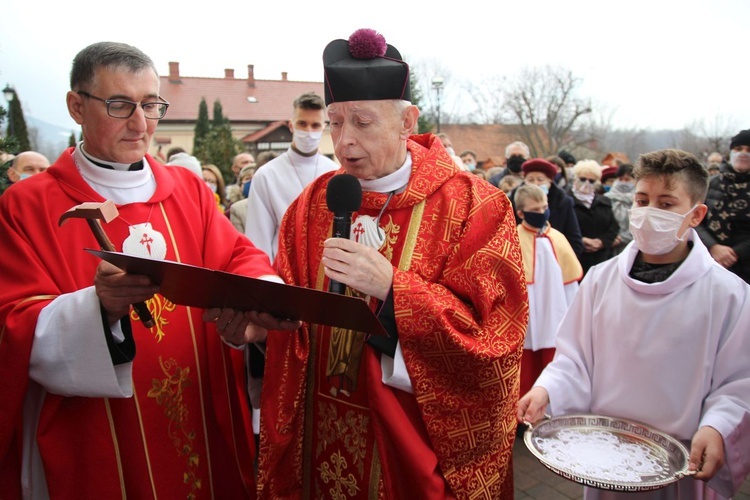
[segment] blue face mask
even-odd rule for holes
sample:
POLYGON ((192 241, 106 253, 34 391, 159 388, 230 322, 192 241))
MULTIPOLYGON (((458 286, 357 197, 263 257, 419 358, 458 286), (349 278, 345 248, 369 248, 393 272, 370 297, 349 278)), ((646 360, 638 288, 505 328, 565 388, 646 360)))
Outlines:
POLYGON ((549 218, 550 214, 549 208, 547 208, 544 213, 533 212, 529 212, 523 211, 524 221, 531 226, 537 228, 542 229, 546 224, 549 218))
POLYGON ((604 188, 604 192, 609 192, 611 188, 611 185, 604 185, 603 188, 604 188))
POLYGON ((20 176, 19 180, 24 180, 29 178, 33 175, 32 174, 24 173, 22 174, 20 174, 20 176))
POLYGON ((249 196, 250 187, 251 185, 251 181, 249 181, 244 184, 242 189, 243 197, 246 198, 249 196))
POLYGON ((542 190, 542 191, 545 195, 549 193, 549 185, 545 184, 537 186, 542 190))

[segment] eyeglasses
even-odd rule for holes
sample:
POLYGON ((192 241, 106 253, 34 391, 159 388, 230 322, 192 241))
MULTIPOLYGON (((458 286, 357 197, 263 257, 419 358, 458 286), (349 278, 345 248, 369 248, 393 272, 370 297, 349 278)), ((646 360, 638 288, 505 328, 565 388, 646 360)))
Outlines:
POLYGON ((587 182, 593 184, 594 184, 598 181, 596 179, 592 179, 583 177, 578 177, 577 179, 582 182, 587 182))
POLYGON ((166 113, 169 103, 165 101, 155 101, 138 103, 126 100, 106 100, 84 91, 78 91, 77 94, 105 103, 108 115, 113 118, 126 119, 130 118, 134 113, 137 106, 141 106, 143 110, 145 118, 155 120, 161 119, 166 113))

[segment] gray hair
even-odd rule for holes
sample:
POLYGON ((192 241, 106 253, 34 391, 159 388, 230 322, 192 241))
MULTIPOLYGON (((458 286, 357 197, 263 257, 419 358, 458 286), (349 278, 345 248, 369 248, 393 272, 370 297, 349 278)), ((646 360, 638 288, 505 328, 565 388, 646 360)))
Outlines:
POLYGON ((530 151, 528 146, 524 143, 520 141, 516 141, 509 144, 506 148, 505 153, 505 157, 508 158, 510 149, 515 146, 521 147, 525 152, 525 158, 529 158, 530 156, 530 151))
POLYGON ((76 91, 94 83, 96 72, 99 68, 118 68, 125 69, 132 73, 137 73, 147 68, 151 69, 158 77, 158 73, 152 59, 135 47, 123 43, 113 42, 99 42, 88 46, 79 52, 74 59, 70 75, 70 89, 76 91))

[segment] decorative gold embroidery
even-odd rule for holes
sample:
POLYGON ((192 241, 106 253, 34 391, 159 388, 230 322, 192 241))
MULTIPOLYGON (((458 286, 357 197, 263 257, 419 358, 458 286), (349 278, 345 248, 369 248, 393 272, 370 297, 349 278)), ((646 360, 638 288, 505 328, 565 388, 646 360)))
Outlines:
POLYGON ((330 462, 323 462, 319 468, 322 480, 327 486, 329 482, 334 482, 328 491, 332 500, 344 500, 348 497, 354 497, 360 489, 354 476, 350 473, 346 476, 342 475, 346 472, 347 466, 346 459, 337 451, 331 455, 330 462))
POLYGON ((353 464, 357 466, 358 476, 361 480, 364 476, 364 462, 366 454, 367 440, 367 427, 370 419, 365 415, 354 411, 347 411, 343 419, 338 418, 336 404, 321 402, 318 408, 319 419, 318 424, 318 443, 316 449, 316 458, 320 456, 328 446, 338 442, 342 442, 346 450, 352 458, 353 464))
POLYGON ((389 220, 387 224, 384 225, 383 229, 386 235, 386 239, 384 243, 383 254, 390 262, 393 257, 393 248, 398 240, 398 236, 400 232, 400 226, 393 223, 393 220, 391 216, 389 216, 389 220))
POLYGON ((183 479, 184 483, 190 485, 191 491, 188 495, 188 500, 196 497, 197 490, 201 489, 201 480, 196 473, 200 462, 199 455, 193 450, 193 442, 196 437, 195 431, 186 429, 185 424, 188 419, 188 410, 183 401, 183 392, 185 388, 190 386, 190 368, 183 368, 177 365, 175 360, 171 359, 165 362, 160 355, 159 360, 160 366, 166 378, 162 380, 152 379, 152 387, 148 392, 148 397, 154 398, 157 404, 164 407, 164 413, 170 421, 168 428, 168 434, 177 450, 178 456, 187 456, 187 469, 184 473, 183 479))
MULTIPOLYGON (((165 334, 163 327, 169 323, 164 316, 163 312, 171 312, 175 310, 176 305, 158 293, 146 302, 147 307, 151 313, 154 320, 155 326, 151 328, 152 332, 155 328, 156 330, 154 334, 157 343, 161 341, 164 338, 165 334)), ((131 309, 130 317, 131 321, 138 322, 140 319, 135 309, 131 309)))
POLYGON ((366 334, 333 326, 331 333, 326 371, 326 375, 329 379, 331 384, 331 393, 335 398, 339 394, 350 396, 357 388, 360 365, 366 334))

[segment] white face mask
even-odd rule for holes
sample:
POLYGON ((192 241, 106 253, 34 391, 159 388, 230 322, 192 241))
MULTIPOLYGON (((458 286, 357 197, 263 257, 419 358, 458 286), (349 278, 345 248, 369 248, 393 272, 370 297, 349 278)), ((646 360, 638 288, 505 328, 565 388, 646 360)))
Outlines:
POLYGON ((677 234, 687 216, 694 211, 698 205, 696 204, 684 215, 652 207, 636 207, 631 209, 629 213, 631 232, 639 250, 646 254, 653 255, 662 255, 670 252, 681 242, 686 238, 687 230, 680 238, 677 234))
POLYGON ((730 163, 734 169, 738 172, 745 172, 750 170, 750 153, 738 151, 730 151, 730 163))
POLYGON ((312 153, 316 151, 322 138, 323 131, 311 132, 300 130, 294 130, 293 135, 293 143, 300 152, 305 153, 312 153))
POLYGON ((216 183, 211 182, 207 181, 204 181, 209 188, 213 193, 216 193, 218 188, 216 183))
POLYGON ((582 194, 587 195, 593 194, 595 191, 596 183, 591 183, 587 181, 581 181, 580 179, 576 179, 574 185, 574 190, 575 190, 582 194))

